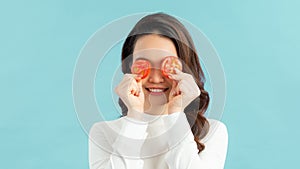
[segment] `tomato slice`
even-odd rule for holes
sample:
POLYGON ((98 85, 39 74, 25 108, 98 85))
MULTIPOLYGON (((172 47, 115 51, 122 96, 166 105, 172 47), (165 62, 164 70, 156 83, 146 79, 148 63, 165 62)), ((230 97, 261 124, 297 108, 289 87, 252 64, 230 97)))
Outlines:
POLYGON ((146 78, 149 75, 150 71, 150 63, 148 61, 144 60, 138 60, 134 62, 131 68, 132 75, 133 74, 137 74, 139 78, 140 77, 142 79, 146 78))
POLYGON ((177 57, 173 56, 167 56, 164 60, 162 64, 162 72, 167 78, 169 74, 175 74, 175 72, 174 68, 176 68, 182 71, 182 64, 181 62, 177 57))

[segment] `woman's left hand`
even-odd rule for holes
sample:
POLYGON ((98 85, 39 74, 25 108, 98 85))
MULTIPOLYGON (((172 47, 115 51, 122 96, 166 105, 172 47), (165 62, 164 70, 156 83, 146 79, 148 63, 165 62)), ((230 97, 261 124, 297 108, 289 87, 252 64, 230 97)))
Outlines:
POLYGON ((172 89, 171 90, 169 96, 168 109, 168 113, 171 114, 177 112, 183 112, 183 111, 187 105, 188 105, 196 98, 201 94, 201 92, 192 75, 190 74, 185 73, 176 68, 175 69, 176 74, 170 74, 169 76, 173 81, 172 89))

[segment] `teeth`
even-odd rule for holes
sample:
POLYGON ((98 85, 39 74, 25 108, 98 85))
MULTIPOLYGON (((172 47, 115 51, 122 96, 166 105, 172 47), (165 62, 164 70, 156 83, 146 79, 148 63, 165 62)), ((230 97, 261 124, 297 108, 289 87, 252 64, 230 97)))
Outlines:
POLYGON ((149 88, 150 91, 153 92, 163 92, 163 89, 153 89, 149 88))

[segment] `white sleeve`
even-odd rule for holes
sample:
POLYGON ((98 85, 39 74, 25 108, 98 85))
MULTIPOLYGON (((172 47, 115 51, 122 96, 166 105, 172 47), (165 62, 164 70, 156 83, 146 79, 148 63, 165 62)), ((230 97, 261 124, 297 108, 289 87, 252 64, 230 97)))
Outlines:
MULTIPOLYGON (((178 141, 178 134, 185 135, 185 138, 178 144, 176 146, 170 147, 170 150, 166 156, 166 161, 170 169, 183 169, 181 168, 190 169, 223 169, 225 161, 227 150, 228 137, 227 130, 226 126, 222 123, 218 121, 217 122, 216 126, 212 127, 215 129, 209 133, 207 140, 204 144, 206 146, 204 150, 198 154, 197 144, 194 140, 194 136, 191 130, 186 130, 189 125, 185 115, 184 116, 182 112, 178 119, 172 126, 178 129, 181 126, 186 129, 180 131, 182 133, 169 132, 170 136, 170 140, 176 139, 174 141, 178 141)), ((174 142, 171 144, 175 145, 174 142)))
POLYGON ((227 128, 224 123, 221 122, 216 120, 211 120, 211 124, 209 133, 207 135, 203 140, 205 145, 205 149, 199 154, 201 161, 205 161, 207 165, 208 166, 212 169, 223 169, 225 164, 227 152, 228 142, 228 133, 227 128))
POLYGON ((90 169, 132 169, 130 168, 143 169, 143 160, 138 158, 144 140, 147 135, 146 131, 147 127, 147 123, 142 122, 133 120, 134 119, 128 120, 131 119, 127 117, 121 120, 123 120, 122 126, 120 131, 116 131, 110 127, 104 122, 97 123, 93 125, 90 131, 89 136, 89 163, 90 169))

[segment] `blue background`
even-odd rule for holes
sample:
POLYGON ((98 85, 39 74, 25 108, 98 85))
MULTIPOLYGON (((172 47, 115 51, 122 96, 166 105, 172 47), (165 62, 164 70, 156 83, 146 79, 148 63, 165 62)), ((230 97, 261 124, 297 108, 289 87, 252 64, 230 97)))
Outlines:
POLYGON ((0 146, 0 168, 25 168, 88 169, 88 138, 80 125, 75 112, 72 99, 72 77, 75 64, 80 50, 91 35, 102 26, 117 18, 134 13, 162 11, 185 19, 192 23, 203 31, 215 46, 223 63, 227 81, 227 99, 222 121, 227 125, 229 133, 229 146, 225 169, 263 169, 300 168, 298 157, 300 139, 298 130, 300 113, 299 109, 300 63, 300 26, 299 11, 300 1, 294 0, 208 1, 185 1, 181 0, 165 1, 113 1, 80 1, 76 0, 70 1, 53 0, 43 1, 34 0, 22 1, 14 1, 0 2, 0 74, 1 78, 0 89, 0 129, 1 133, 0 146))

